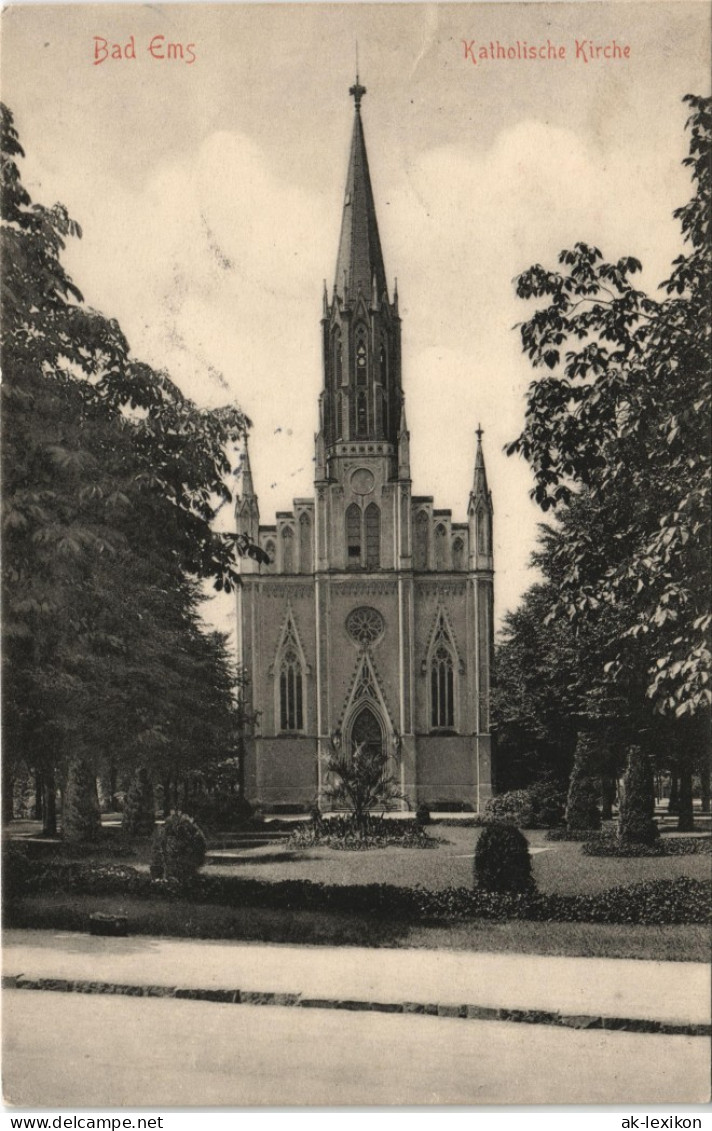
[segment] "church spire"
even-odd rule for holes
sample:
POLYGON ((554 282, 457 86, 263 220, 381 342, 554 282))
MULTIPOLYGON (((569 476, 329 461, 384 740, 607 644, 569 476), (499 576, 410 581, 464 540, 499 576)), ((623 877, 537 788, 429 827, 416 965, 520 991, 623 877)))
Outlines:
POLYGON ((366 92, 357 75, 355 84, 349 89, 356 105, 346 185, 341 231, 335 276, 335 291, 343 301, 356 299, 360 290, 367 303, 375 292, 380 300, 387 289, 386 276, 381 248, 361 115, 361 102, 366 92))
POLYGON ((251 469, 247 435, 245 435, 243 459, 242 462, 242 486, 241 495, 243 499, 256 497, 255 494, 251 469))
POLYGON ((488 489, 486 472, 482 444, 483 430, 479 424, 476 430, 477 443, 476 450, 474 477, 472 494, 475 499, 483 495, 489 504, 490 493, 488 489))

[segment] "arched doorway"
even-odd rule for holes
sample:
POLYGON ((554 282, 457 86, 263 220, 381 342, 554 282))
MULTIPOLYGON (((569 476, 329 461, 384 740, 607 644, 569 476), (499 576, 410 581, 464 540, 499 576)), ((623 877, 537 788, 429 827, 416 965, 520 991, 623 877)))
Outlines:
POLYGON ((364 704, 359 709, 354 719, 351 730, 350 750, 352 754, 358 746, 362 746, 365 752, 376 755, 384 753, 384 734, 382 725, 376 713, 370 705, 364 704))

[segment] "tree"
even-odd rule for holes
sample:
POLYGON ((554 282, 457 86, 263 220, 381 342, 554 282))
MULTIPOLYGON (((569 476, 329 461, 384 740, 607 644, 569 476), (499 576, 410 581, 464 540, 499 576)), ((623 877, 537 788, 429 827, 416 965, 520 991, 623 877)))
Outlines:
POLYGON ((233 449, 247 423, 239 409, 200 410, 166 376, 135 360, 117 323, 88 308, 60 261, 67 237, 79 238, 82 232, 60 204, 50 209, 32 202, 22 183, 17 162, 23 154, 9 109, 0 108, 3 278, 2 306, 4 537, 3 584, 5 790, 19 760, 25 762, 43 782, 45 828, 55 832, 54 802, 56 782, 77 750, 95 772, 120 767, 129 775, 140 763, 178 775, 197 761, 215 735, 231 733, 232 674, 219 639, 199 631, 197 579, 212 578, 217 589, 230 590, 237 582, 237 555, 263 553, 240 536, 216 533, 212 523, 219 506, 231 498, 227 483, 233 449))
POLYGON ((624 778, 618 825, 618 835, 621 842, 651 844, 660 836, 654 818, 654 797, 652 767, 646 754, 638 746, 632 746, 629 752, 627 769, 624 778))
POLYGON ((710 298, 712 294, 712 255, 709 238, 712 102, 689 95, 689 166, 696 192, 688 205, 677 210, 686 249, 674 262, 659 299, 635 289, 632 280, 642 265, 631 256, 609 264, 598 249, 581 242, 560 254, 558 271, 535 265, 516 280, 519 297, 544 303, 520 329, 523 347, 535 368, 549 372, 529 387, 524 430, 507 452, 521 454, 533 467, 535 500, 557 520, 550 552, 550 577, 556 577, 551 622, 567 623, 596 643, 590 655, 596 669, 592 685, 599 699, 609 701, 599 715, 613 725, 619 749, 639 741, 654 755, 660 728, 671 742, 665 758, 685 777, 684 794, 689 796, 693 764, 687 724, 695 720, 707 727, 711 701, 708 592, 710 544, 710 298))
POLYGON ((601 793, 600 778, 597 773, 596 743, 593 736, 584 732, 579 737, 577 744, 571 775, 565 815, 567 829, 571 832, 577 831, 596 830, 601 827, 601 816, 598 806, 601 793))
POLYGON ((345 752, 331 754, 326 763, 327 781, 323 788, 324 795, 332 804, 343 805, 352 811, 354 820, 361 837, 365 838, 369 813, 375 807, 386 808, 390 802, 405 799, 394 776, 390 773, 387 755, 381 750, 362 743, 355 747, 352 756, 345 752))
POLYGON ((516 290, 521 298, 547 302, 520 328, 523 347, 535 367, 552 371, 529 387, 525 429, 508 450, 525 456, 535 474, 534 496, 543 509, 560 513, 584 496, 598 519, 595 531, 578 530, 576 538, 561 541, 558 551, 562 579, 557 614, 584 621, 601 604, 615 607, 624 622, 621 643, 607 663, 606 673, 612 682, 625 675, 632 646, 644 657, 644 692, 657 711, 680 717, 710 708, 707 584, 709 564, 709 457, 711 257, 709 235, 712 110, 710 99, 686 96, 693 112, 688 121, 690 152, 684 163, 690 168, 697 192, 688 205, 676 211, 687 248, 675 261, 661 299, 650 298, 631 284, 640 262, 630 256, 608 264, 598 249, 580 242, 559 256, 560 271, 534 266, 519 277, 516 290), (608 529, 604 555, 595 534, 608 529))

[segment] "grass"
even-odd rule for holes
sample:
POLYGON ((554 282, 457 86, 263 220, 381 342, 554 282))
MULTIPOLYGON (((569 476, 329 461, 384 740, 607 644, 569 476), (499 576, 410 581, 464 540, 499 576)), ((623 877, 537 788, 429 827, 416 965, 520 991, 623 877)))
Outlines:
MULTIPOLYGON (((227 907, 186 902, 46 893, 25 898, 13 908, 7 926, 86 931, 88 915, 95 910, 127 913, 130 933, 199 938, 225 938, 311 945, 335 945, 427 947, 489 951, 709 962, 710 954, 709 930, 703 926, 652 926, 513 921, 501 924, 482 921, 437 925, 426 925, 332 913, 276 910, 254 907, 227 907)), ((381 883, 437 889, 471 885, 475 844, 481 831, 477 829, 434 825, 428 831, 441 842, 428 851, 391 847, 365 852, 341 851, 325 847, 286 851, 283 842, 243 852, 231 864, 207 865, 204 871, 272 881, 306 879, 327 884, 381 883)), ((547 841, 545 831, 526 832, 533 855, 534 876, 541 892, 592 894, 614 886, 685 875, 704 880, 710 877, 712 858, 704 855, 662 858, 600 858, 583 856, 579 843, 547 841)), ((146 867, 150 852, 147 841, 138 841, 127 848, 114 828, 93 852, 59 850, 76 858, 146 867)))
POLYGON ((706 926, 624 926, 603 924, 510 922, 497 924, 484 921, 433 926, 344 914, 275 910, 253 907, 232 908, 177 900, 169 903, 152 903, 141 899, 78 896, 69 894, 45 894, 28 897, 15 907, 7 926, 22 928, 86 931, 89 914, 100 911, 127 914, 130 934, 314 945, 460 949, 493 952, 710 962, 710 934, 706 926))
MULTIPOLYGON (((234 864, 208 865, 207 871, 270 881, 306 879, 327 884, 352 884, 385 883, 400 886, 419 885, 433 890, 472 885, 474 847, 481 830, 433 826, 430 833, 442 841, 436 848, 427 850, 391 847, 365 852, 351 852, 322 847, 296 851, 277 861, 261 850, 246 854, 234 864)), ((597 858, 583 856, 580 843, 547 841, 545 831, 536 830, 525 833, 533 851, 533 870, 537 886, 544 892, 592 894, 614 886, 655 879, 671 879, 682 874, 703 880, 710 877, 712 856, 698 856, 647 858, 597 858)))

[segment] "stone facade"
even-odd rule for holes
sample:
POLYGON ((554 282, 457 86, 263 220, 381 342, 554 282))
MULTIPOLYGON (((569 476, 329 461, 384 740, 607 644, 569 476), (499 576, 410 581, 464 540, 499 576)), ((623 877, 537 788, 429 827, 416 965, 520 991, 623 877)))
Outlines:
POLYGON ((269 566, 244 558, 237 600, 238 653, 249 679, 249 706, 259 713, 259 723, 247 741, 246 794, 269 808, 308 806, 321 794, 325 761, 333 750, 352 751, 357 743, 375 744, 386 752, 411 806, 463 803, 479 810, 492 793, 489 704, 493 638, 492 505, 478 430, 474 472, 465 522, 454 522, 450 511, 435 509, 432 497, 412 496, 407 425, 401 375, 401 332, 397 290, 389 297, 369 173, 360 106, 365 89, 357 82, 351 91, 356 109, 333 294, 324 294, 322 323, 324 385, 320 398, 313 498, 295 499, 292 511, 277 514, 275 525, 262 526, 247 457, 245 461, 242 495, 236 506, 237 528, 267 551, 269 566))

